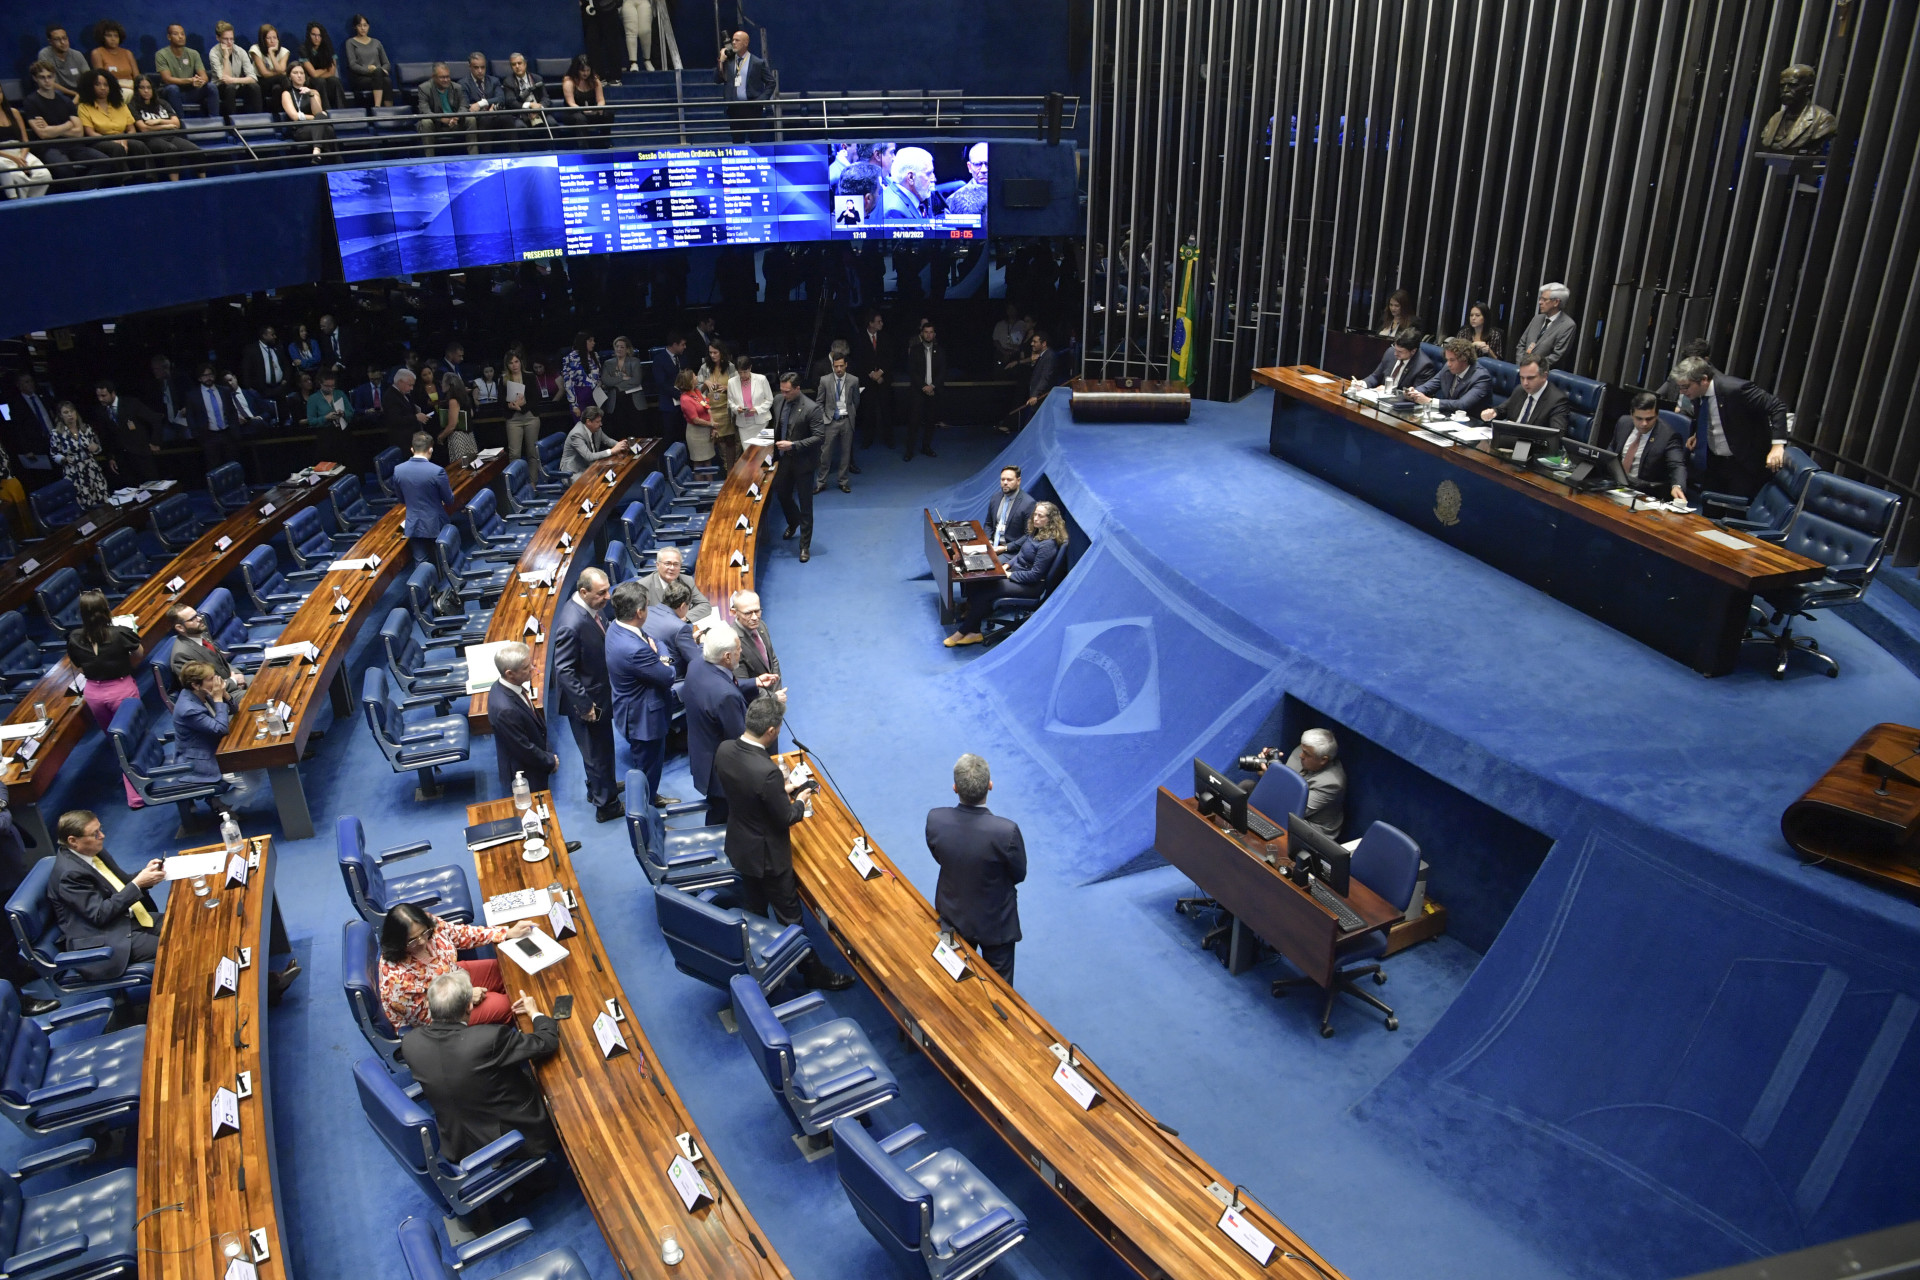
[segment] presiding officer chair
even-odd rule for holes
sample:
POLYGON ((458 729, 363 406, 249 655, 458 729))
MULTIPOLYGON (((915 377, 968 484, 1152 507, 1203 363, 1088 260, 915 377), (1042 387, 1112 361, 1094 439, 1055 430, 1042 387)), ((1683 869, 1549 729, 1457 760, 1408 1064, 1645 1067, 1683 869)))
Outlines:
MULTIPOLYGON (((1420 847, 1405 833, 1387 823, 1375 821, 1352 854, 1349 876, 1370 888, 1400 913, 1405 913, 1417 884, 1420 862, 1420 847)), ((1388 977, 1377 961, 1385 955, 1391 922, 1340 945, 1331 983, 1325 990, 1320 1029, 1322 1037, 1332 1037, 1331 1012, 1336 996, 1345 991, 1384 1013, 1387 1030, 1397 1030, 1399 1024, 1392 1008, 1358 985, 1359 979, 1371 975, 1376 984, 1384 984, 1388 977)), ((1310 977, 1275 979, 1270 990, 1275 997, 1283 997, 1294 987, 1314 984, 1310 977)))
POLYGON ((1773 614, 1768 623, 1750 627, 1743 643, 1768 645, 1775 650, 1774 677, 1781 680, 1794 653, 1805 653, 1824 664, 1829 677, 1839 676, 1837 660, 1820 650, 1816 639, 1792 633, 1792 620, 1797 617, 1812 620, 1814 612, 1852 603, 1862 597, 1876 574, 1901 506, 1900 498, 1889 492, 1821 470, 1809 476, 1799 505, 1778 542, 1783 547, 1828 566, 1822 579, 1762 595, 1773 614))
MULTIPOLYGON (((1772 471, 1758 493, 1750 498, 1713 492, 1702 492, 1700 502, 1703 513, 1722 527, 1746 532, 1766 540, 1776 540, 1785 530, 1798 506, 1810 476, 1821 470, 1809 455, 1797 447, 1790 446, 1785 451, 1783 466, 1777 471, 1772 471)), ((1694 430, 1691 420, 1663 411, 1662 418, 1685 440, 1694 430)))
POLYGON ((49 1191, 28 1195, 19 1188, 22 1180, 91 1158, 97 1149, 94 1140, 82 1139, 24 1156, 10 1176, 0 1180, 0 1250, 7 1276, 28 1280, 133 1280, 137 1273, 137 1170, 129 1165, 49 1191))
MULTIPOLYGON (((454 1248, 454 1263, 448 1264, 434 1226, 420 1218, 408 1217, 397 1229, 401 1252, 410 1280, 456 1280, 457 1276, 472 1274, 465 1269, 472 1263, 500 1249, 529 1237, 533 1232, 532 1222, 524 1217, 454 1248)), ((491 1280, 592 1280, 573 1249, 563 1247, 495 1275, 491 1280)))
POLYGON ((406 1094, 380 1058, 365 1058, 354 1065, 355 1082, 368 1123, 421 1188, 455 1218, 466 1217, 548 1164, 548 1156, 528 1158, 516 1154, 526 1141, 520 1130, 513 1130, 457 1162, 443 1155, 437 1121, 429 1108, 406 1094))
POLYGON ((853 1119, 897 1097, 898 1081, 855 1020, 836 1016, 823 995, 815 990, 778 1006, 771 1006, 761 985, 743 974, 729 982, 733 1013, 740 1036, 770 1088, 813 1151, 828 1145, 835 1120, 853 1119), (823 1010, 828 1020, 791 1032, 786 1024, 796 1016, 823 1010))
POLYGON ((909 1125, 884 1138, 876 1138, 856 1119, 839 1119, 831 1126, 839 1180, 862 1224, 895 1260, 918 1256, 932 1280, 964 1280, 980 1274, 1025 1238, 1029 1223, 1023 1212, 957 1150, 941 1148, 908 1165, 897 1158, 901 1151, 927 1136, 920 1124, 909 1125))
POLYGON ((367 923, 378 925, 392 908, 404 902, 419 906, 447 921, 464 924, 474 921, 473 899, 466 871, 458 864, 427 868, 402 874, 389 874, 384 869, 387 864, 431 850, 431 840, 419 840, 372 853, 367 850, 363 825, 356 815, 343 815, 336 822, 336 849, 341 872, 353 907, 367 923))

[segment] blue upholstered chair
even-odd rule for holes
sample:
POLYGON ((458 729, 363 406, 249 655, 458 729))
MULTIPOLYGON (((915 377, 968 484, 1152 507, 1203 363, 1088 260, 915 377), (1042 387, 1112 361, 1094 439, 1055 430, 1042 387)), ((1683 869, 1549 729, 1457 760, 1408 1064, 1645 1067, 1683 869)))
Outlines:
POLYGON ((1289 815, 1304 814, 1309 796, 1309 786, 1305 777, 1282 762, 1275 762, 1262 773, 1249 797, 1249 805, 1283 828, 1289 815))
POLYGON ((645 477, 641 485, 642 497, 652 517, 656 539, 665 540, 676 534, 683 536, 698 536, 707 523, 709 513, 694 510, 688 505, 679 504, 662 473, 654 472, 645 477))
MULTIPOLYGON (((1706 491, 1701 496, 1702 513, 1724 527, 1747 532, 1767 540, 1777 540, 1785 531, 1806 489, 1810 477, 1821 470, 1809 455, 1798 447, 1791 446, 1786 449, 1782 469, 1771 472, 1758 493, 1751 498, 1706 491)), ((1662 416, 1684 441, 1693 430, 1693 422, 1681 415, 1663 411, 1662 416)))
POLYGON ((261 665, 263 649, 277 637, 285 618, 269 617, 262 619, 262 626, 272 626, 270 634, 264 637, 256 635, 239 615, 231 592, 223 586, 213 589, 195 608, 207 625, 210 636, 218 646, 230 655, 230 663, 250 672, 261 665))
POLYGON ((104 1032, 115 1005, 105 998, 68 1006, 37 1018, 25 1017, 14 984, 0 979, 0 1094, 0 1110, 30 1138, 47 1138, 84 1129, 128 1127, 135 1122, 139 1105, 146 1032, 144 1024, 104 1032))
POLYGON ((499 513, 499 502, 491 488, 483 488, 470 499, 463 510, 462 519, 472 543, 488 552, 518 554, 532 537, 534 530, 526 527, 516 528, 509 526, 499 513))
POLYGON ((63 637, 80 626, 77 601, 86 588, 77 570, 69 566, 54 571, 35 588, 35 600, 42 616, 57 635, 63 637))
POLYGON ((1743 642, 1770 646, 1774 651, 1774 677, 1781 680, 1794 653, 1806 654, 1824 665, 1828 677, 1839 675, 1838 661, 1820 650, 1816 639, 1792 633, 1793 618, 1812 620, 1814 613, 1858 601, 1873 581, 1900 511, 1901 499, 1887 491, 1820 470, 1809 477, 1798 506, 1778 543, 1784 548, 1826 565, 1826 574, 1818 581, 1765 593, 1762 597, 1773 614, 1765 625, 1750 628, 1743 642))
POLYGON ((150 529, 164 548, 171 553, 183 551, 201 535, 202 524, 189 497, 182 493, 175 493, 156 502, 149 513, 150 529))
POLYGON ((175 761, 169 746, 174 742, 170 716, 153 712, 139 696, 121 702, 107 730, 120 770, 146 804, 174 803, 179 807, 183 830, 192 818, 192 805, 195 800, 210 799, 231 789, 231 784, 218 777, 210 779, 189 776, 193 766, 175 761))
POLYGON ((359 477, 350 473, 337 478, 329 490, 329 497, 338 528, 363 533, 374 524, 385 511, 394 505, 390 500, 377 502, 368 499, 359 477))
POLYGON ((884 1138, 876 1138, 856 1119, 842 1119, 832 1125, 836 1165, 841 1184, 861 1222, 897 1263, 918 1257, 932 1280, 966 1280, 985 1271, 994 1261, 1019 1244, 1029 1231, 1025 1214, 959 1152, 950 1148, 934 1151, 908 1165, 898 1158, 899 1153, 927 1136, 923 1127, 913 1123, 884 1138))
POLYGON ((432 850, 430 840, 419 840, 372 853, 367 850, 363 825, 355 815, 342 815, 336 822, 337 858, 351 903, 364 921, 377 926, 389 910, 403 902, 419 906, 448 921, 465 924, 474 921, 473 899, 466 871, 458 864, 427 868, 401 874, 386 872, 387 865, 432 850))
POLYGON ((534 481, 536 494, 556 498, 564 494, 571 486, 573 480, 560 469, 567 432, 559 431, 540 437, 536 443, 535 452, 538 474, 534 481))
POLYGON ((441 794, 435 771, 442 765, 467 761, 470 751, 468 722, 463 714, 449 714, 445 700, 423 699, 402 701, 393 697, 384 669, 370 666, 364 674, 362 705, 372 733, 394 772, 415 771, 419 777, 414 799, 425 800, 441 794), (416 709, 430 707, 424 715, 416 709))
POLYGON ((68 479, 60 478, 28 494, 29 502, 36 520, 45 534, 80 521, 83 511, 79 503, 77 489, 68 479))
POLYGON ((123 526, 106 534, 96 546, 96 560, 110 596, 124 596, 143 584, 161 567, 163 563, 152 560, 141 551, 138 536, 133 529, 123 526))
POLYGON ((555 505, 555 499, 542 497, 534 490, 530 466, 526 460, 516 458, 504 468, 502 476, 504 493, 510 521, 539 523, 551 512, 555 505))
POLYGON ((208 491, 215 504, 222 512, 230 514, 247 506, 253 495, 246 482, 244 472, 238 462, 228 462, 212 469, 207 475, 208 491))
POLYGON ((70 951, 63 948, 64 938, 49 899, 53 856, 40 857, 6 903, 8 919, 21 956, 45 981, 52 984, 62 997, 105 994, 122 995, 137 1002, 147 1000, 154 972, 153 962, 132 962, 119 977, 100 980, 85 979, 77 969, 111 957, 111 948, 99 947, 70 951))
POLYGON ((285 521, 284 530, 289 552, 300 570, 323 570, 356 541, 357 537, 351 534, 335 535, 329 534, 317 509, 310 506, 297 511, 285 521))
POLYGON ((683 530, 668 536, 661 535, 651 511, 643 501, 636 501, 629 504, 619 515, 620 533, 638 567, 643 553, 650 555, 659 546, 674 545, 682 548, 686 561, 690 566, 699 546, 700 535, 698 531, 683 530))
MULTIPOLYGON (((454 1263, 447 1263, 435 1227, 421 1219, 410 1217, 401 1223, 398 1233, 402 1256, 408 1269, 409 1280, 456 1280, 457 1276, 472 1276, 466 1269, 475 1261, 533 1234, 531 1220, 521 1218, 453 1249, 454 1263)), ((592 1280, 580 1259, 570 1248, 563 1246, 493 1276, 490 1280, 592 1280)))
POLYGON ((1605 447, 1606 441, 1592 441, 1594 415, 1598 413, 1606 385, 1601 382, 1558 369, 1548 371, 1548 378, 1551 383, 1560 387, 1569 399, 1569 420, 1571 434, 1583 441, 1591 441, 1605 447))
POLYGON ((394 470, 406 459, 401 450, 395 447, 388 447, 379 451, 373 459, 375 483, 387 502, 392 505, 402 500, 393 482, 394 470))
POLYGON ((645 774, 637 769, 628 771, 625 788, 625 812, 627 829, 638 862, 652 884, 669 884, 692 893, 731 884, 738 875, 724 852, 725 826, 701 826, 678 831, 666 828, 662 814, 652 803, 645 774))
POLYGON ((489 608, 513 581, 516 571, 513 563, 504 563, 484 552, 471 552, 465 546, 458 526, 449 523, 435 538, 435 563, 443 579, 452 585, 463 601, 478 601, 489 608))
POLYGON ((1494 391, 1494 397, 1496 404, 1512 394, 1519 386, 1518 366, 1510 362, 1486 357, 1482 357, 1477 362, 1481 368, 1487 370, 1491 378, 1494 391))
POLYGON ((369 1044, 391 1071, 402 1067, 401 1034, 388 1018, 379 991, 380 956, 377 925, 364 920, 350 920, 343 923, 341 966, 343 988, 351 1014, 369 1044))
POLYGON ((1037 597, 1004 597, 995 601, 981 621, 981 634, 988 644, 1003 639, 1027 620, 1041 607, 1064 579, 1069 567, 1068 549, 1062 545, 1049 567, 1041 595, 1037 597))
POLYGON ((9 691, 31 686, 43 677, 49 663, 48 655, 30 635, 27 621, 18 610, 0 611, 0 685, 9 691))
POLYGON ((511 1131, 457 1163, 443 1155, 437 1122, 430 1109, 407 1095, 379 1058, 365 1058, 354 1066, 355 1083, 368 1122, 394 1157, 428 1195, 454 1217, 465 1217, 548 1164, 545 1156, 527 1158, 518 1154, 525 1140, 519 1129, 511 1131))
POLYGON ((710 887, 697 895, 662 883, 654 887, 658 923, 678 970, 724 990, 735 976, 746 975, 768 989, 776 988, 812 951, 803 928, 798 924, 783 928, 758 915, 715 904, 720 890, 710 887))
POLYGON ((898 1097, 898 1082, 855 1020, 835 1016, 823 995, 813 991, 777 1006, 771 1006, 761 985, 745 975, 733 977, 728 986, 739 1036, 788 1116, 815 1148, 826 1145, 834 1120, 855 1118, 898 1097), (822 1011, 827 1019, 792 1032, 786 1024, 802 1015, 822 1011))
POLYGON ((412 568, 405 583, 405 606, 422 633, 442 641, 464 645, 483 641, 490 625, 490 613, 466 613, 443 616, 434 611, 434 597, 440 589, 441 576, 437 564, 423 561, 412 568))
POLYGON ((676 441, 667 447, 664 457, 664 475, 677 505, 710 508, 722 487, 722 481, 713 477, 716 473, 709 467, 706 478, 697 474, 692 464, 684 441, 676 441))
POLYGON ((609 542, 602 560, 602 566, 608 577, 610 586, 617 586, 637 576, 624 542, 616 539, 609 542))
POLYGON ((242 583, 253 611, 248 623, 283 622, 304 604, 314 587, 325 574, 322 569, 283 572, 278 558, 271 544, 263 544, 249 552, 241 562, 242 583))
POLYGON ((0 1179, 0 1250, 7 1275, 27 1280, 134 1280, 138 1272, 139 1251, 136 1244, 136 1227, 139 1217, 136 1169, 130 1165, 29 1196, 19 1187, 22 1180, 93 1157, 97 1146, 92 1139, 81 1139, 26 1155, 8 1178, 0 1179))
MULTIPOLYGON (((1416 888, 1421 857, 1418 845, 1400 829, 1378 821, 1372 823, 1352 855, 1349 879, 1365 885, 1399 912, 1404 913, 1416 888)), ((1396 920, 1337 944, 1333 981, 1325 988, 1320 1029, 1322 1037, 1332 1037, 1331 1013, 1336 997, 1344 991, 1384 1013, 1386 1029, 1397 1030, 1399 1023, 1392 1009, 1358 984, 1360 979, 1371 975, 1376 984, 1384 984, 1388 977, 1378 962, 1386 953, 1389 930, 1396 920)), ((1282 997, 1295 986, 1316 985, 1308 976, 1274 980, 1271 994, 1282 997)))
POLYGON ((380 630, 380 639, 386 658, 388 672, 395 684, 410 697, 430 696, 445 698, 458 698, 464 696, 468 671, 466 662, 449 653, 458 642, 444 639, 423 639, 416 631, 409 611, 403 607, 391 610, 380 630))

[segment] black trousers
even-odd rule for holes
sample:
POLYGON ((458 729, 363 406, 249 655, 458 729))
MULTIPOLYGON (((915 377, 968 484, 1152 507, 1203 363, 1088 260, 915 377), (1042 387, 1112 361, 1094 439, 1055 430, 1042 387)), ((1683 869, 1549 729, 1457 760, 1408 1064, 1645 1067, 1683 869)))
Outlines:
POLYGON ((911 393, 912 406, 910 424, 903 441, 905 457, 911 458, 917 449, 923 452, 931 451, 935 427, 939 416, 941 395, 937 389, 933 395, 928 395, 916 387, 911 393))
POLYGON ((151 931, 136 927, 130 938, 128 960, 129 964, 151 962, 157 958, 158 944, 157 920, 156 929, 151 931))
POLYGON ((890 448, 895 444, 891 419, 891 390, 883 384, 877 385, 868 379, 862 382, 862 392, 856 411, 856 425, 860 447, 870 447, 878 440, 890 448))
POLYGON ((1041 594, 1043 587, 1041 583, 1017 583, 1004 579, 989 579, 974 583, 962 583, 963 601, 959 625, 960 634, 970 634, 978 632, 982 621, 998 600, 1013 597, 1033 599, 1041 594))
POLYGON ((817 451, 794 450, 780 456, 775 483, 775 492, 788 525, 798 527, 802 540, 810 540, 813 528, 814 478, 819 459, 817 451))
POLYGON ((117 458, 119 465, 119 481, 123 484, 142 484, 159 478, 157 460, 151 450, 134 445, 117 458))
POLYGON ((758 876, 742 874, 741 883, 742 908, 757 914, 767 915, 782 926, 802 923, 803 911, 794 871, 790 865, 783 869, 768 868, 758 876))
POLYGON ((598 720, 590 722, 575 716, 568 716, 568 724, 584 765, 588 801, 597 809, 611 805, 618 797, 615 775, 615 745, 610 713, 603 710, 598 720))
POLYGON ((732 142, 741 143, 753 141, 759 132, 752 123, 764 118, 765 108, 760 101, 741 102, 736 99, 726 105, 726 114, 732 122, 731 129, 732 142))
POLYGON ((1710 454, 1702 481, 1703 488, 1711 492, 1731 494, 1751 498, 1765 486, 1769 474, 1763 455, 1757 458, 1745 458, 1738 454, 1723 457, 1710 454))
POLYGON ((980 954, 983 960, 1011 985, 1014 978, 1015 943, 984 945, 967 940, 980 954))

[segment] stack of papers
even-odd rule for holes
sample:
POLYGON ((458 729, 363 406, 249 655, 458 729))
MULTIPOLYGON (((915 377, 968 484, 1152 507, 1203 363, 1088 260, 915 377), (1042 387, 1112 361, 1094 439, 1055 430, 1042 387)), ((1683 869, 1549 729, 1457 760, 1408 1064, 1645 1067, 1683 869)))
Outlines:
POLYGON ((1756 544, 1746 539, 1719 529, 1699 530, 1697 535, 1731 550, 1740 551, 1750 551, 1756 549, 1756 544))
POLYGON ((200 876, 215 875, 222 871, 226 862, 224 850, 198 854, 169 856, 163 860, 163 869, 167 880, 171 881, 200 876))
POLYGON ((500 456, 504 453, 504 448, 500 447, 493 447, 481 451, 477 456, 479 461, 486 462, 500 456))
POLYGON ((517 890, 490 898, 482 905, 486 925, 490 927, 511 923, 523 919, 546 917, 551 909, 552 902, 550 892, 544 888, 517 890))

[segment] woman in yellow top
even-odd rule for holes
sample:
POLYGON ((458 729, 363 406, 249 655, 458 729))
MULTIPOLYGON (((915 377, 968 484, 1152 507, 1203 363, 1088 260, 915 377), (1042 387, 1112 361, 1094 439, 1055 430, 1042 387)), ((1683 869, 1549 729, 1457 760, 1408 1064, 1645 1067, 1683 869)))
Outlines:
POLYGON ((117 21, 107 20, 101 23, 98 30, 101 44, 91 51, 89 59, 93 68, 108 71, 118 80, 124 100, 131 98, 135 81, 140 74, 135 56, 124 46, 126 37, 124 28, 117 21))
POLYGON ((110 157, 122 161, 121 168, 144 169, 149 150, 144 142, 137 137, 133 117, 121 93, 118 81, 112 73, 97 68, 88 70, 79 78, 77 112, 89 145, 110 157))

